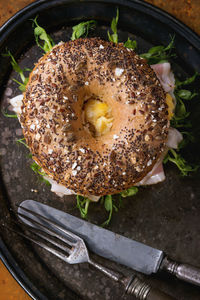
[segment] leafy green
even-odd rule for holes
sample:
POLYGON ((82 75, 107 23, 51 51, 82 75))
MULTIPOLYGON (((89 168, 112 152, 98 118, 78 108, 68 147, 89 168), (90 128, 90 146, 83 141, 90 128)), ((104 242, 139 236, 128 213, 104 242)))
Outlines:
POLYGON ((187 102, 191 100, 199 94, 188 89, 184 89, 183 87, 190 84, 194 82, 194 81, 198 75, 197 71, 193 76, 190 77, 183 81, 176 80, 176 84, 174 93, 176 100, 176 104, 174 116, 171 120, 171 126, 179 129, 183 135, 183 139, 178 146, 178 150, 170 149, 169 150, 164 160, 164 164, 169 161, 173 163, 178 167, 181 172, 182 176, 187 176, 191 172, 196 171, 199 167, 199 165, 190 165, 181 155, 180 150, 187 146, 189 142, 194 142, 195 138, 192 132, 192 124, 189 119, 190 113, 187 109, 185 102, 187 102))
POLYGON ((190 100, 194 98, 194 97, 198 95, 198 93, 194 92, 193 93, 189 90, 183 89, 179 90, 177 92, 178 97, 183 99, 184 100, 190 100))
POLYGON ((138 191, 138 187, 134 186, 126 190, 124 190, 124 191, 120 193, 123 198, 131 196, 136 195, 138 191))
POLYGON ((29 149, 28 145, 24 142, 25 140, 25 138, 20 138, 22 139, 18 139, 16 142, 21 144, 25 146, 25 147, 29 149))
POLYGON ((86 197, 80 195, 76 195, 77 203, 77 207, 79 210, 81 214, 82 219, 83 218, 87 218, 88 211, 90 202, 92 201, 86 197))
POLYGON ((112 195, 106 195, 104 198, 104 206, 107 212, 109 212, 108 218, 107 219, 102 225, 103 227, 109 225, 110 222, 112 217, 113 212, 113 208, 117 213, 118 209, 115 205, 114 205, 112 197, 112 195))
POLYGON ((178 81, 180 80, 176 79, 176 88, 179 88, 177 87, 188 85, 192 83, 196 80, 197 76, 199 76, 199 73, 197 72, 195 72, 193 76, 190 77, 183 81, 178 81))
POLYGON ((189 143, 193 143, 195 142, 195 138, 192 132, 186 131, 181 131, 181 132, 183 136, 183 138, 181 142, 179 143, 178 148, 179 150, 185 148, 189 143))
POLYGON ((40 181, 45 183, 45 184, 50 186, 51 185, 49 181, 43 177, 46 175, 44 171, 41 171, 41 167, 34 161, 30 166, 31 168, 34 172, 35 173, 41 176, 39 176, 40 181))
POLYGON ((171 120, 171 126, 177 128, 191 128, 192 126, 191 122, 188 118, 190 114, 189 110, 188 112, 184 101, 189 101, 196 97, 199 94, 195 92, 190 91, 192 90, 184 89, 182 88, 183 86, 191 84, 195 80, 198 75, 197 71, 194 75, 181 82, 177 80, 176 79, 176 84, 174 93, 176 100, 177 104, 176 102, 175 112, 173 117, 171 120))
POLYGON ((90 29, 94 29, 96 25, 96 21, 92 20, 89 21, 83 22, 82 22, 77 25, 73 27, 72 28, 73 32, 72 33, 71 40, 75 40, 81 37, 82 36, 88 37, 87 36, 90 29))
POLYGON ((47 186, 51 186, 51 183, 46 179, 42 176, 39 176, 39 180, 42 182, 44 182, 47 186))
POLYGON ((15 114, 9 114, 3 111, 2 110, 2 114, 6 117, 11 118, 17 118, 19 117, 15 114))
POLYGON ((117 25, 118 24, 119 16, 119 9, 117 9, 116 17, 112 19, 111 25, 111 29, 113 33, 111 35, 109 31, 109 29, 107 32, 109 40, 110 41, 114 43, 118 43, 117 25))
POLYGON ((30 166, 33 171, 37 174, 41 175, 42 176, 46 175, 45 174, 42 170, 41 172, 41 167, 34 161, 30 166))
POLYGON ((165 163, 167 163, 169 161, 175 164, 181 172, 182 176, 189 176, 187 175, 191 172, 196 172, 199 167, 198 165, 194 166, 189 165, 186 161, 181 155, 181 154, 176 152, 175 150, 170 148, 168 152, 163 161, 165 163))
MULTIPOLYGON (((51 185, 50 182, 46 179, 43 177, 46 175, 44 171, 41 171, 41 167, 34 161, 33 161, 30 166, 31 168, 34 172, 35 173, 39 175, 39 180, 49 186, 51 185)), ((25 147, 29 149, 28 145, 24 142, 25 140, 25 138, 20 138, 22 139, 18 139, 16 142, 21 144, 25 146, 25 147)), ((28 156, 30 158, 32 158, 32 154, 30 152, 28 156)))
POLYGON ((38 15, 33 21, 33 26, 35 26, 34 31, 35 39, 38 46, 46 53, 52 50, 52 48, 55 44, 52 38, 46 33, 45 29, 38 25, 37 19, 38 15), (42 43, 38 41, 41 40, 42 42, 42 43))
POLYGON ((134 49, 132 50, 136 49, 137 45, 137 44, 136 40, 131 40, 128 36, 128 39, 124 44, 125 47, 129 49, 134 49))
POLYGON ((10 51, 6 51, 8 52, 5 54, 3 54, 3 56, 7 56, 11 58, 11 64, 13 68, 13 70, 17 72, 19 75, 21 79, 21 82, 17 81, 19 80, 14 79, 12 80, 19 84, 19 89, 23 92, 25 91, 27 83, 28 83, 29 77, 25 77, 24 72, 27 71, 31 71, 31 70, 27 68, 21 69, 21 68, 17 63, 10 51))
POLYGON ((148 63, 148 64, 153 65, 151 64, 156 64, 168 61, 171 57, 175 57, 176 56, 173 52, 172 54, 172 50, 174 47, 174 42, 175 36, 172 37, 170 42, 166 47, 161 45, 162 46, 157 46, 150 48, 148 52, 140 55, 141 57, 146 59, 148 63))

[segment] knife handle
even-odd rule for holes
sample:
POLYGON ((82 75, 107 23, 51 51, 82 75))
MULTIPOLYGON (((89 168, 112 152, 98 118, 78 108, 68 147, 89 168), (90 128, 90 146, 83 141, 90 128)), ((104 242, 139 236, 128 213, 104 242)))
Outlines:
POLYGON ((133 281, 131 281, 127 287, 126 292, 126 293, 130 295, 133 295, 137 298, 135 299, 144 300, 176 300, 175 298, 155 288, 153 288, 148 284, 138 278, 139 277, 134 277, 133 281))
POLYGON ((166 271, 174 275, 178 278, 182 280, 198 286, 200 286, 200 269, 187 264, 178 263, 172 260, 167 257, 166 256, 163 260, 161 267, 161 269, 166 271))

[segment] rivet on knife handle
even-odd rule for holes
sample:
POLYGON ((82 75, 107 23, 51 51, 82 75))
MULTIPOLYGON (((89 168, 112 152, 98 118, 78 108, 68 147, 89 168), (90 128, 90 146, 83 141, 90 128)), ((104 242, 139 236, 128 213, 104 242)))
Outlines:
POLYGON ((174 275, 178 278, 184 281, 191 283, 195 285, 200 286, 200 269, 189 265, 187 264, 178 263, 172 260, 167 257, 165 257, 162 262, 161 266, 161 270, 167 271, 168 272, 174 275))
POLYGON ((144 300, 176 300, 175 298, 169 295, 168 295, 161 291, 157 289, 153 288, 148 284, 141 280, 137 277, 135 277, 133 281, 128 285, 126 292, 128 294, 133 295, 137 298, 135 299, 144 300))

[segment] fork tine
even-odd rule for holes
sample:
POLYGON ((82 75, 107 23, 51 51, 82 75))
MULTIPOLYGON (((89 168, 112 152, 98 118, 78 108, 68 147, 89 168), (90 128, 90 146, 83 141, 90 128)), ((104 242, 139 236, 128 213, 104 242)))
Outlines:
POLYGON ((57 250, 50 247, 44 243, 26 235, 21 232, 17 231, 7 227, 10 230, 27 239, 38 245, 42 248, 46 250, 63 260, 68 262, 68 257, 61 252, 60 252, 57 250))
POLYGON ((68 253, 69 254, 71 253, 71 249, 66 246, 64 246, 55 241, 50 237, 48 237, 41 232, 36 231, 30 226, 26 224, 25 223, 25 228, 27 227, 29 231, 31 231, 34 235, 38 236, 43 239, 47 241, 61 250, 62 250, 68 253))
MULTIPOLYGON (((48 224, 54 227, 62 232, 66 234, 75 240, 75 241, 80 240, 82 241, 82 239, 78 236, 75 234, 74 234, 70 231, 69 231, 61 226, 59 225, 55 222, 41 215, 40 214, 33 211, 22 206, 18 206, 18 207, 27 212, 33 216, 35 216, 44 221, 48 224)), ((18 215, 20 214, 22 213, 18 213, 18 215)), ((25 216, 24 214, 23 218, 25 216)), ((33 220, 32 218, 31 220, 33 220)))
MULTIPOLYGON (((27 220, 34 225, 38 225, 36 226, 38 227, 43 231, 51 235, 52 235, 62 241, 71 246, 73 246, 76 244, 65 237, 58 234, 54 231, 52 227, 50 228, 49 228, 43 224, 38 222, 35 220, 21 213, 19 213, 17 214, 27 220)), ((29 227, 31 227, 30 224, 29 227)))
POLYGON ((43 220, 47 223, 54 226, 56 228, 62 232, 63 232, 69 236, 73 238, 77 241, 78 240, 83 240, 80 237, 70 231, 69 231, 57 223, 40 214, 25 207, 18 205, 18 207, 32 215, 39 218, 39 219, 43 220))

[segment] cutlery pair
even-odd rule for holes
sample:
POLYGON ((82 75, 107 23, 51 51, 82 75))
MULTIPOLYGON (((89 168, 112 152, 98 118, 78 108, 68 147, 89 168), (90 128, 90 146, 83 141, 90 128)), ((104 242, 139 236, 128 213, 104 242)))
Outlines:
POLYGON ((53 221, 29 209, 20 206, 20 212, 17 213, 20 219, 28 221, 31 225, 26 225, 27 234, 16 230, 17 233, 48 251, 58 257, 65 262, 72 264, 77 264, 87 262, 102 273, 116 282, 120 283, 124 288, 126 294, 134 295, 136 299, 145 300, 176 300, 174 298, 157 289, 153 288, 135 275, 126 276, 122 273, 118 272, 99 264, 89 257, 88 251, 86 246, 84 240, 77 235, 59 225, 53 221))
MULTIPOLYGON (((200 271, 196 268, 182 264, 180 265, 174 262, 165 256, 162 251, 158 250, 121 236, 72 216, 40 203, 30 200, 25 200, 18 209, 18 214, 21 220, 27 225, 26 228, 30 234, 25 234, 21 232, 16 232, 50 252, 69 264, 73 264, 87 262, 94 267, 116 282, 120 283, 124 288, 126 294, 134 295, 136 299, 145 300, 171 300, 175 298, 164 293, 157 289, 153 288, 135 275, 127 276, 99 264, 90 258, 84 241, 80 236, 85 232, 94 239, 94 236, 91 230, 98 231, 106 236, 111 240, 112 240, 114 234, 115 242, 120 241, 120 236, 123 240, 123 244, 125 248, 130 248, 130 245, 125 243, 131 242, 134 249, 132 249, 134 254, 139 250, 143 250, 141 254, 145 256, 151 254, 151 257, 144 257, 150 260, 149 269, 142 270, 143 273, 157 272, 159 268, 170 272, 183 279, 198 285, 200 284, 200 271), (70 226, 62 226, 61 224, 66 222, 66 216, 70 218, 70 226), (153 259, 157 262, 153 264, 153 259), (80 235, 74 233, 80 232, 80 235), (60 214, 58 219, 58 214, 60 214), (62 222, 57 222, 59 220, 62 222)), ((141 261, 136 267, 137 270, 142 267, 141 261)), ((114 261, 116 257, 107 257, 114 261)), ((86 239, 90 247, 91 242, 86 239)), ((108 252, 106 256, 110 256, 108 252)), ((126 251, 123 252, 126 256, 126 251)), ((112 254, 113 249, 110 250, 112 254)), ((115 246, 115 252, 117 251, 115 246)), ((98 251, 94 251, 98 254, 98 251)))

